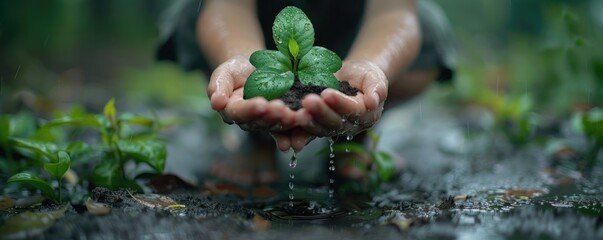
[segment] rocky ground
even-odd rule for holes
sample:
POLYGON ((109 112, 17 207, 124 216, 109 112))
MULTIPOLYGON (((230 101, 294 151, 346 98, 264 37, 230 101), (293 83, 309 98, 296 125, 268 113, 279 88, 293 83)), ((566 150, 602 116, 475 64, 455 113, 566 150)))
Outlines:
MULTIPOLYGON (((400 108, 388 113, 375 131, 382 134, 380 149, 399 155, 406 160, 407 166, 398 179, 383 187, 383 192, 371 198, 343 197, 330 199, 327 186, 304 186, 304 179, 324 177, 325 168, 317 170, 305 159, 314 157, 311 149, 320 148, 325 141, 318 141, 299 156, 298 167, 294 170, 287 167, 288 155, 282 154, 282 172, 296 174, 294 190, 287 189, 288 174, 284 174, 282 186, 271 188, 241 188, 208 182, 205 178, 206 158, 221 147, 208 144, 201 148, 194 144, 202 135, 188 129, 173 132, 174 141, 170 141, 170 153, 167 170, 194 184, 190 185, 177 179, 159 195, 134 195, 125 191, 113 192, 103 189, 95 189, 90 197, 98 203, 106 204, 112 211, 107 214, 90 214, 82 205, 57 210, 66 212, 49 218, 56 222, 36 231, 29 231, 7 236, 40 239, 384 239, 603 239, 603 176, 600 168, 591 169, 588 177, 572 171, 563 171, 556 167, 551 155, 540 147, 529 145, 520 149, 509 146, 507 142, 492 135, 468 137, 468 130, 489 118, 478 109, 446 109, 430 98, 420 98, 400 108), (291 202, 287 196, 292 192, 296 198, 291 202)), ((3 211, 2 219, 6 225, 10 217, 16 215, 18 211, 3 211)))

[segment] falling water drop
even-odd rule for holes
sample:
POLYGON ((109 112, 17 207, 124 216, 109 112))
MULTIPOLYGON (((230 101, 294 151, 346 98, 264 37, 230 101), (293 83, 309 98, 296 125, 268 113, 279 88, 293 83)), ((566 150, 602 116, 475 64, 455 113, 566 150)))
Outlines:
POLYGON ((334 165, 330 165, 329 168, 330 171, 334 171, 335 170, 335 166, 334 165))
POLYGON ((294 195, 292 194, 293 193, 289 194, 289 199, 292 200, 294 199, 294 195))
POLYGON ((331 177, 329 181, 332 185, 334 183, 334 179, 332 178, 331 177))
POLYGON ((290 179, 294 179, 295 177, 296 176, 292 173, 290 173, 289 177, 290 175, 290 179))
POLYGON ((292 168, 295 168, 297 164, 297 160, 296 153, 294 152, 290 160, 289 166, 292 168))
POLYGON ((347 134, 346 139, 349 141, 353 140, 353 136, 352 135, 348 135, 347 134))
POLYGON ((293 182, 289 182, 289 189, 291 189, 291 191, 294 187, 294 183, 293 182))

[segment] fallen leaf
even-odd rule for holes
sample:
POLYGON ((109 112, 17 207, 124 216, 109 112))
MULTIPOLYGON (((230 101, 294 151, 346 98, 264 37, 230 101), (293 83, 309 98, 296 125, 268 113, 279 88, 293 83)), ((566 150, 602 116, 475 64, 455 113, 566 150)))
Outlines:
POLYGON ((11 208, 15 205, 15 200, 7 196, 1 196, 0 199, 0 210, 3 210, 11 208))
POLYGON ((269 228, 271 224, 270 221, 267 220, 261 216, 257 214, 255 214, 253 218, 253 223, 255 227, 256 230, 264 231, 268 229, 269 228))
POLYGON ((173 207, 177 205, 180 206, 185 206, 180 204, 179 204, 169 197, 161 195, 155 194, 137 194, 133 195, 129 192, 128 192, 132 198, 134 198, 137 202, 141 203, 141 204, 151 208, 158 208, 163 209, 177 208, 179 207, 173 207))
POLYGON ((0 235, 2 239, 9 238, 31 238, 35 236, 40 234, 55 223, 57 219, 62 218, 67 208, 65 207, 59 210, 47 212, 25 212, 8 218, 0 228, 0 235))
POLYGON ((513 189, 507 189, 506 191, 506 195, 510 197, 517 198, 529 198, 541 196, 548 193, 548 189, 545 188, 541 189, 529 189, 515 188, 513 189))
POLYGON ((389 223, 395 226, 399 231, 404 232, 408 230, 412 225, 415 221, 414 219, 402 218, 398 218, 396 219, 392 219, 389 223))
POLYGON ((458 195, 453 197, 454 201, 463 201, 469 199, 471 196, 465 194, 463 195, 458 195))
POLYGON ((106 204, 97 202, 90 198, 88 198, 88 199, 85 203, 85 205, 89 213, 99 216, 106 215, 110 213, 112 209, 106 204))

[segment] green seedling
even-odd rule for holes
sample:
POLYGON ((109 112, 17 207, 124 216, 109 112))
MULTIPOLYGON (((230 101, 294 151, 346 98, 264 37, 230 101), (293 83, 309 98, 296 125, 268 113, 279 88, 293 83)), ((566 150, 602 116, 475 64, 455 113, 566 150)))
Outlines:
MULTIPOLYGON (((62 188, 63 184, 62 178, 70 167, 71 161, 69 154, 64 151, 56 151, 56 157, 49 156, 50 162, 44 164, 44 168, 46 172, 53 176, 58 183, 56 191, 49 182, 29 172, 22 172, 14 175, 8 179, 7 183, 25 183, 41 191, 42 195, 50 199, 56 203, 62 204, 63 200, 62 193, 62 188), (54 193, 58 191, 58 196, 54 193)), ((51 153, 40 148, 34 147, 35 151, 43 151, 44 154, 49 155, 51 153)))
POLYGON ((69 113, 44 122, 23 126, 18 120, 22 120, 20 115, 10 116, 6 115, 0 116, 0 160, 0 167, 10 174, 19 173, 11 178, 11 182, 26 182, 41 190, 44 195, 51 199, 61 201, 62 197, 53 197, 52 189, 46 180, 39 177, 44 170, 56 179, 62 184, 60 180, 63 176, 65 171, 71 166, 99 159, 101 160, 92 171, 78 173, 95 186, 100 186, 112 189, 128 188, 140 191, 140 187, 135 180, 145 177, 151 177, 163 172, 166 158, 166 149, 164 144, 158 140, 157 135, 162 126, 156 118, 150 118, 129 113, 118 114, 113 98, 105 106, 103 114, 93 114, 87 113, 81 108, 75 108, 69 113), (147 171, 135 176, 133 172, 126 171, 125 166, 130 163, 141 164, 150 167, 147 171), (77 134, 83 132, 87 133, 86 137, 78 139, 77 134), (101 140, 94 140, 93 136, 98 136, 101 140), (83 139, 92 141, 86 143, 83 139))
POLYGON ((585 169, 594 166, 597 161, 599 154, 603 149, 603 110, 596 108, 584 113, 578 113, 573 116, 572 121, 572 125, 575 131, 583 135, 587 139, 588 143, 588 148, 581 169, 585 169))
MULTIPOLYGON (((380 140, 380 136, 369 130, 367 133, 371 141, 371 145, 368 149, 359 143, 349 141, 336 144, 333 145, 333 153, 337 156, 343 156, 338 161, 343 161, 345 165, 353 167, 363 173, 366 181, 358 182, 348 182, 344 183, 340 191, 344 192, 367 193, 378 193, 381 189, 381 185, 391 180, 395 171, 395 165, 392 155, 385 151, 376 150, 380 140)), ((329 154, 329 149, 322 149, 319 154, 329 154)))
POLYGON ((283 9, 276 17, 272 28, 274 41, 278 50, 262 50, 254 52, 250 57, 250 62, 256 69, 248 78, 244 87, 244 99, 261 96, 269 100, 278 98, 288 91, 293 85, 296 78, 305 85, 325 86, 339 90, 340 83, 333 74, 342 67, 342 62, 337 54, 323 47, 313 46, 315 38, 313 25, 304 13, 298 8, 290 6, 283 9))

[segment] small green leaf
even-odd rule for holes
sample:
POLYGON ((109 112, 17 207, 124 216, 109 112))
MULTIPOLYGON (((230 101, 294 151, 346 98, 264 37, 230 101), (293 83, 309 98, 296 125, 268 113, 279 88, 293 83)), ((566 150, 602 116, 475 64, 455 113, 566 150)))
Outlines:
POLYGON ((25 172, 21 172, 12 176, 8 179, 7 183, 18 182, 27 184, 37 189, 39 189, 42 193, 42 195, 56 202, 57 202, 57 200, 55 196, 54 191, 52 187, 49 183, 42 179, 30 173, 25 172))
POLYGON ((58 148, 57 146, 51 143, 34 141, 35 140, 30 140, 17 138, 13 138, 12 137, 11 142, 15 147, 27 149, 41 155, 46 157, 51 161, 56 161, 56 155, 54 155, 54 152, 56 152, 58 148))
POLYGON ((334 73, 338 71, 342 66, 342 62, 340 57, 334 52, 323 47, 315 46, 304 56, 300 59, 299 66, 299 71, 325 72, 334 73))
POLYGON ((288 45, 289 51, 295 60, 298 59, 299 50, 299 46, 297 42, 294 38, 290 38, 289 41, 288 45))
POLYGON ((138 162, 145 163, 154 169, 156 172, 161 173, 163 172, 165 166, 166 154, 166 150, 165 145, 159 142, 155 141, 133 141, 119 140, 117 143, 119 149, 121 153, 131 157, 138 162))
POLYGON ((288 57, 282 54, 281 52, 273 50, 261 50, 253 53, 250 57, 250 63, 258 69, 271 68, 278 72, 284 72, 292 70, 291 61, 288 57))
POLYGON ((256 69, 249 77, 245 84, 244 89, 244 98, 249 99, 257 96, 261 96, 269 100, 275 99, 281 96, 290 89, 294 82, 294 76, 293 72, 289 71, 285 72, 279 72, 269 69, 256 69))
POLYGON ((112 127, 113 125, 114 129, 117 125, 117 111, 114 104, 114 97, 108 101, 104 108, 104 114, 106 118, 110 121, 112 127))
POLYGON ((325 72, 303 71, 298 72, 300 82, 305 85, 325 86, 331 88, 339 90, 340 86, 340 83, 334 75, 333 73, 325 72))
POLYGON ((373 154, 373 158, 377 167, 379 174, 380 179, 384 182, 389 180, 393 175, 395 168, 394 162, 392 156, 385 152, 378 152, 373 154))
POLYGON ((107 156, 105 156, 102 160, 100 164, 96 166, 96 167, 93 171, 91 179, 95 186, 100 187, 106 187, 110 189, 114 190, 118 189, 126 184, 126 179, 124 179, 123 173, 120 165, 118 161, 107 156))
POLYGON ((67 152, 63 151, 59 151, 57 154, 58 160, 58 162, 54 163, 53 162, 49 163, 45 163, 44 166, 45 170, 57 179, 60 180, 68 169, 70 168, 71 159, 67 152))
POLYGON ((289 49, 289 39, 294 39, 298 45, 299 51, 298 59, 304 56, 312 47, 314 43, 314 34, 315 36, 313 25, 306 15, 298 7, 289 6, 282 9, 276 17, 272 28, 274 40, 278 50, 289 58, 291 59, 295 59, 289 49))
POLYGON ((86 116, 77 117, 65 116, 60 118, 54 119, 48 122, 41 127, 46 128, 51 128, 60 126, 65 125, 74 125, 80 127, 90 127, 97 128, 101 126, 101 125, 96 117, 92 115, 88 115, 86 116))

